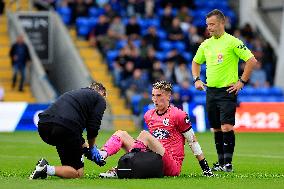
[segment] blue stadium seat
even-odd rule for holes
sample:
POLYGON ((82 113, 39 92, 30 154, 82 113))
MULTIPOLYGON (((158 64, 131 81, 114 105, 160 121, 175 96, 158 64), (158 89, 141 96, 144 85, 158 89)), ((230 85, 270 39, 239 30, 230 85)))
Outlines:
POLYGON ((186 60, 189 64, 190 62, 191 64, 192 60, 193 57, 191 52, 186 52, 186 51, 182 53, 182 55, 186 60))
POLYGON ((157 34, 160 39, 163 40, 167 38, 167 34, 164 30, 160 29, 157 29, 157 34))
POLYGON ((71 9, 68 7, 58 7, 57 10, 56 10, 62 19, 63 22, 67 25, 69 25, 71 22, 71 9))
POLYGON ((133 110, 133 113, 137 115, 141 112, 139 110, 139 106, 138 106, 140 101, 142 97, 140 94, 134 94, 131 98, 131 106, 133 110))
POLYGON ((180 86, 178 84, 174 84, 173 87, 173 92, 179 93, 180 91, 180 86))
POLYGON ((195 102, 197 104, 202 104, 202 105, 206 104, 206 97, 203 95, 197 95, 193 96, 193 102, 195 102))
POLYGON ((89 19, 85 17, 80 17, 76 19, 76 24, 77 34, 78 36, 87 37, 87 36, 89 33, 91 29, 90 27, 89 20, 89 19))
POLYGON ((119 51, 117 50, 109 50, 111 51, 107 51, 106 60, 109 68, 112 70, 113 66, 113 62, 118 55, 119 55, 119 51))
POLYGON ((185 50, 185 44, 183 42, 179 41, 177 42, 172 43, 172 46, 177 49, 180 53, 183 53, 185 50))
POLYGON ((101 8, 92 7, 90 8, 89 9, 89 16, 92 17, 98 17, 103 14, 104 14, 104 10, 101 8))
POLYGON ((166 53, 162 51, 156 51, 155 56, 157 59, 161 61, 165 60, 166 56, 166 53))
POLYGON ((164 40, 166 41, 162 41, 160 44, 160 48, 164 51, 168 51, 172 49, 173 47, 172 43, 171 42, 164 40))
POLYGON ((116 49, 120 49, 127 45, 127 41, 125 40, 119 40, 116 45, 116 49))

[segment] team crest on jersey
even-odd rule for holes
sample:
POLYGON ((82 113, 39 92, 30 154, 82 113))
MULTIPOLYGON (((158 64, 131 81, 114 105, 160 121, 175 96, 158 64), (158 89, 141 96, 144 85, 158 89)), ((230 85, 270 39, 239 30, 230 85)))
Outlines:
POLYGON ((165 118, 163 121, 163 123, 165 126, 169 126, 169 118, 165 118))
POLYGON ((184 118, 185 123, 188 124, 190 123, 190 119, 188 115, 184 118))
POLYGON ((221 53, 219 53, 217 57, 218 58, 217 62, 218 60, 218 63, 222 63, 223 61, 223 54, 221 53))
POLYGON ((170 135, 169 131, 168 131, 164 129, 157 129, 153 132, 153 136, 158 139, 167 139, 170 135))

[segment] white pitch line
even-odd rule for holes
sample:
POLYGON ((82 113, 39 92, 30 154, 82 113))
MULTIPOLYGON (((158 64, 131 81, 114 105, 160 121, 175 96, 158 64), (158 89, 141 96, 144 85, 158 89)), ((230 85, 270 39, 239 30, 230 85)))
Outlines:
MULTIPOLYGON (((255 154, 240 154, 235 152, 234 155, 234 157, 254 157, 258 158, 273 159, 284 159, 284 156, 278 155, 271 155, 255 154)), ((215 155, 216 153, 209 152, 205 152, 205 154, 210 154, 210 155, 214 154, 215 155)))

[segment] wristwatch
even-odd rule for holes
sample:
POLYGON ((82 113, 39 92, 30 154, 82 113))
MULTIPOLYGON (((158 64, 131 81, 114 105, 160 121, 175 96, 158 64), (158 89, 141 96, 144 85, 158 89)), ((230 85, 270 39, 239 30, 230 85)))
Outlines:
POLYGON ((249 82, 247 81, 245 81, 241 79, 241 78, 240 76, 239 81, 245 85, 249 82))
POLYGON ((199 80, 200 80, 200 77, 198 76, 193 78, 193 83, 194 83, 199 80))

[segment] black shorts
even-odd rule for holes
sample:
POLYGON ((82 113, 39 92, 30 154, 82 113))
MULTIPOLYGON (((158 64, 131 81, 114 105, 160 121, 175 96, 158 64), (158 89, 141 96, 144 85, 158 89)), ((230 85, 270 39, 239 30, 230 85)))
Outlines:
POLYGON ((53 123, 39 123, 38 126, 38 131, 40 136, 44 142, 51 145, 56 146, 57 151, 61 161, 61 164, 64 165, 70 166, 77 170, 83 167, 84 167, 83 151, 81 142, 80 137, 70 130, 60 125, 53 123))
POLYGON ((235 116, 237 104, 237 96, 233 93, 229 93, 226 91, 229 87, 219 88, 208 87, 207 89, 206 96, 206 107, 208 115, 209 124, 211 125, 211 128, 217 128, 215 129, 221 128, 221 125, 226 124, 236 125, 235 124, 235 116))

